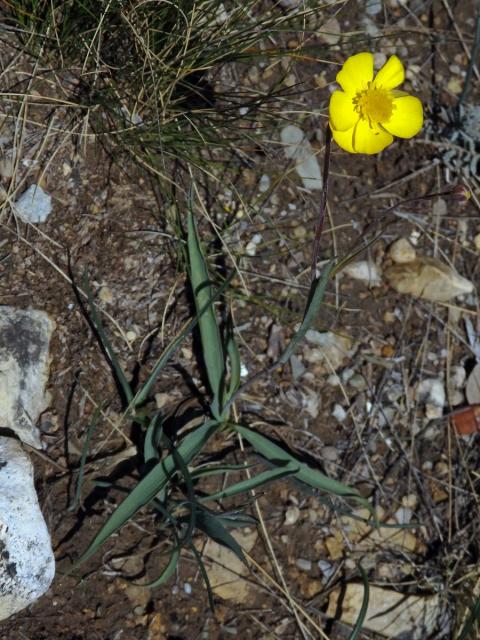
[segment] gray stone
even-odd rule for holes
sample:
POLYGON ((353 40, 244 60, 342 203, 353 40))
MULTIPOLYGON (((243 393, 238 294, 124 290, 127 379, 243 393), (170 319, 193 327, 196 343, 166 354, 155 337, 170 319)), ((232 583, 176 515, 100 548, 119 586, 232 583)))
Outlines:
POLYGON ((55 324, 45 312, 31 310, 21 310, 6 306, 0 307, 0 428, 12 429, 22 441, 36 448, 41 448, 39 433, 35 425, 41 413, 46 409, 48 404, 45 391, 49 367, 49 343, 55 324))

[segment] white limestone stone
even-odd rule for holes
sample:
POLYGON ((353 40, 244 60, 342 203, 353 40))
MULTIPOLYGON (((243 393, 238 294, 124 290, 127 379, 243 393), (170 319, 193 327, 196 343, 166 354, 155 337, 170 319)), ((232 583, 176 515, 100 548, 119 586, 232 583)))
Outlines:
POLYGON ((9 437, 0 436, 0 620, 7 618, 31 604, 47 591, 53 579, 55 571, 55 564, 50 537, 39 504, 33 481, 33 469, 29 458, 18 441, 9 437))

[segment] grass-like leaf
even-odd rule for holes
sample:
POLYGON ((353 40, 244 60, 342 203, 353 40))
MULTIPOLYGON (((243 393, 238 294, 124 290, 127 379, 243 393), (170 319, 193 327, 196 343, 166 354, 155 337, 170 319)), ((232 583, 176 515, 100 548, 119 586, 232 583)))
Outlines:
POLYGON ((299 470, 299 464, 289 463, 282 467, 269 470, 247 479, 234 484, 214 494, 202 498, 201 501, 209 501, 218 500, 236 495, 242 493, 244 493, 273 481, 289 475, 296 474, 299 470))
POLYGON ((291 454, 280 447, 269 439, 257 432, 237 424, 232 424, 232 428, 250 443, 253 448, 275 466, 283 468, 287 465, 291 465, 292 468, 297 466, 298 470, 291 475, 298 480, 314 488, 322 490, 331 494, 345 498, 352 498, 361 503, 371 511, 371 505, 360 494, 357 490, 329 477, 317 470, 313 469, 306 464, 299 461, 291 454))
POLYGON ((77 508, 80 498, 84 475, 84 469, 92 437, 99 418, 102 412, 103 405, 97 407, 90 422, 82 449, 81 457, 74 499, 68 510, 73 511, 77 508))
POLYGON ((359 564, 358 566, 360 571, 364 587, 364 593, 361 608, 358 617, 350 635, 348 640, 357 640, 360 636, 367 612, 368 608, 369 600, 369 586, 368 577, 365 572, 362 566, 359 564))
POLYGON ((163 431, 162 420, 160 412, 156 412, 152 418, 145 434, 144 447, 144 463, 150 463, 153 461, 158 461, 160 458, 160 453, 159 449, 163 431))
POLYGON ((203 509, 199 509, 197 513, 197 527, 218 544, 224 546, 235 554, 240 560, 246 564, 246 559, 240 546, 233 536, 228 531, 217 516, 203 509))
POLYGON ((324 267, 320 278, 312 283, 312 287, 303 319, 300 326, 293 336, 279 359, 280 364, 286 364, 296 348, 303 340, 307 331, 310 329, 313 323, 318 316, 325 294, 327 284, 335 263, 331 261, 324 267))
POLYGON ((90 309, 91 319, 102 345, 103 349, 107 356, 111 365, 117 381, 121 388, 128 403, 132 402, 133 396, 131 387, 121 366, 114 350, 108 338, 104 329, 93 298, 93 294, 89 284, 86 272, 83 279, 83 285, 86 292, 90 309))
POLYGON ((159 577, 153 581, 149 583, 141 586, 148 588, 154 588, 162 585, 168 581, 173 574, 177 566, 180 557, 180 553, 179 548, 176 548, 171 552, 169 560, 165 568, 159 577))
MULTIPOLYGON (((147 504, 166 486, 172 475, 178 468, 173 455, 170 454, 153 468, 138 484, 110 516, 77 562, 77 565, 89 559, 108 539, 114 533, 133 517, 141 508, 147 504)), ((183 460, 187 466, 194 457, 205 445, 218 428, 218 424, 214 421, 208 421, 187 435, 177 449, 177 453, 183 460)))
POLYGON ((213 395, 212 412, 215 417, 219 419, 223 400, 223 387, 225 379, 225 355, 220 331, 217 322, 214 306, 209 301, 212 297, 213 290, 209 277, 206 261, 204 257, 192 211, 190 211, 188 217, 188 234, 187 238, 188 256, 188 270, 194 298, 197 315, 205 306, 209 304, 206 310, 199 319, 199 327, 201 339, 203 357, 210 386, 213 395))

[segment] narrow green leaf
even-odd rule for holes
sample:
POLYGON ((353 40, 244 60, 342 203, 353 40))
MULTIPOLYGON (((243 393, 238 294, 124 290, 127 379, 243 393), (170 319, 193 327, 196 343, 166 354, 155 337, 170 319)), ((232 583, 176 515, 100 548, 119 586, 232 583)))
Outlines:
POLYGON ((250 527, 258 525, 258 520, 254 516, 242 511, 237 510, 233 511, 223 512, 215 516, 221 523, 221 524, 227 528, 235 528, 250 527))
POLYGON ((86 292, 91 314, 91 318, 103 346, 104 350, 108 357, 113 368, 116 378, 122 389, 126 400, 129 404, 133 398, 133 392, 122 368, 117 358, 114 350, 108 338, 104 329, 93 298, 93 294, 89 284, 86 271, 83 280, 83 285, 86 292))
POLYGON ((362 579, 364 587, 364 593, 361 608, 358 617, 350 635, 348 640, 357 640, 360 636, 367 612, 368 608, 369 600, 369 586, 368 577, 365 572, 362 566, 358 564, 362 579))
MULTIPOLYGON (((90 558, 111 535, 118 530, 144 506, 150 502, 167 484, 171 476, 177 469, 174 457, 170 454, 153 468, 137 485, 110 516, 77 562, 76 566, 90 558)), ((187 435, 178 447, 177 452, 182 458, 187 466, 193 458, 205 445, 218 428, 217 421, 208 421, 187 435)))
POLYGON ((232 428, 249 442, 255 450, 276 466, 283 466, 289 464, 298 466, 298 470, 294 475, 295 478, 314 488, 319 489, 335 495, 347 498, 354 498, 371 510, 370 504, 361 496, 357 490, 327 476, 319 471, 312 468, 296 459, 293 455, 286 451, 264 436, 255 431, 233 423, 232 428))
POLYGON ((82 449, 80 464, 76 487, 75 495, 71 505, 68 509, 68 511, 74 511, 77 507, 80 499, 82 484, 83 486, 84 473, 84 469, 91 439, 99 418, 103 409, 103 405, 97 407, 90 422, 82 449))
POLYGON ((253 468, 256 464, 248 464, 250 465, 240 464, 235 465, 209 465, 205 467, 193 470, 191 474, 193 479, 199 479, 203 477, 207 477, 232 472, 253 468))
POLYGON ((240 560, 246 564, 246 559, 240 546, 233 536, 231 535, 215 515, 203 509, 199 509, 197 513, 197 527, 218 544, 223 546, 232 551, 240 560))
POLYGON ((189 546, 194 555, 196 559, 203 579, 207 590, 207 594, 211 610, 214 611, 214 605, 213 592, 207 571, 204 564, 201 556, 199 552, 196 548, 193 543, 189 546))
POLYGON ((471 610, 470 614, 465 623, 459 635, 458 640, 476 640, 478 637, 477 632, 479 628, 475 629, 476 624, 479 623, 480 625, 480 596, 479 596, 471 610))
POLYGON ((324 297, 327 284, 331 273, 334 266, 332 260, 324 267, 320 278, 312 283, 312 287, 303 320, 300 326, 293 336, 279 359, 280 363, 285 364, 289 359, 298 345, 304 338, 306 333, 311 327, 314 321, 318 316, 324 297))
POLYGON ((154 588, 162 585, 168 581, 173 574, 178 564, 180 553, 178 546, 172 552, 170 556, 169 561, 160 576, 153 581, 142 586, 146 588, 154 588))
POLYGON ((299 469, 299 465, 297 464, 290 463, 282 467, 271 469, 245 480, 239 482, 224 489, 212 495, 201 498, 201 502, 219 500, 227 497, 231 497, 238 494, 246 492, 268 483, 286 476, 298 473, 299 469))
POLYGON ((152 418, 146 432, 144 443, 144 459, 145 463, 160 460, 160 453, 159 449, 160 445, 160 441, 163 433, 162 418, 160 412, 156 412, 152 418))
MULTIPOLYGON (((213 304, 212 303, 199 320, 199 325, 202 347, 202 352, 208 378, 213 397, 212 411, 216 417, 220 416, 223 399, 223 385, 225 377, 225 359, 223 346, 213 304)), ((210 281, 206 263, 202 250, 192 212, 190 211, 188 217, 188 235, 187 239, 189 275, 194 297, 197 316, 212 297, 212 286, 210 281)))

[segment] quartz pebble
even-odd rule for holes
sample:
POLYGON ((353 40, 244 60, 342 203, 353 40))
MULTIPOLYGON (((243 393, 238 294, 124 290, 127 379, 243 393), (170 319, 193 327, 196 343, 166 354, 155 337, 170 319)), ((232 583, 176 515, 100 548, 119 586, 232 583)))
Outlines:
POLYGON ((52 211, 51 196, 44 191, 39 185, 32 184, 18 199, 13 206, 14 213, 20 217, 24 222, 35 223, 45 222, 52 211))

